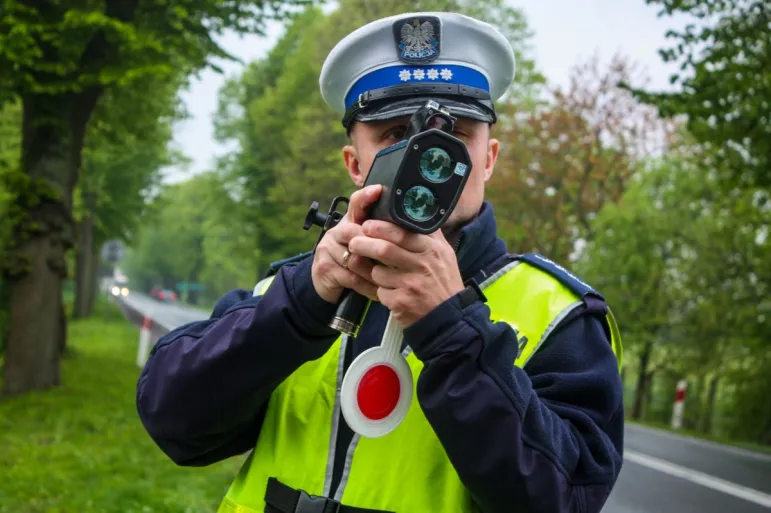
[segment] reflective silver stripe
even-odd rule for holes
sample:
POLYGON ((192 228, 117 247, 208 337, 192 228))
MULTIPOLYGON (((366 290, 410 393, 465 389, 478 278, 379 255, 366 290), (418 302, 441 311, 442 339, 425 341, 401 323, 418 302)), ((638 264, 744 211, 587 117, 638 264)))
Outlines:
POLYGON ((348 448, 346 455, 345 463, 341 479, 334 496, 333 499, 340 502, 348 479, 350 475, 350 471, 352 464, 353 455, 361 436, 355 432, 354 434, 348 448))
POLYGON ((522 364, 523 369, 529 361, 536 353, 556 327, 574 310, 578 307, 584 304, 583 301, 576 301, 565 308, 553 319, 544 332, 533 351, 531 352, 529 357, 522 364))
POLYGON ((498 279, 507 273, 515 267, 521 262, 517 260, 508 264, 497 271, 485 280, 479 285, 481 289, 483 289, 489 286, 498 279))
POLYGON ((263 294, 260 293, 260 288, 267 282, 268 282, 273 279, 272 275, 271 277, 266 278, 259 281, 255 286, 253 290, 253 296, 255 297, 263 294))
MULTIPOLYGON (((347 450, 345 463, 340 482, 333 498, 334 500, 341 501, 350 473, 354 452, 360 439, 360 435, 354 432, 354 434, 347 450)), ((401 354, 405 359, 413 351, 407 345, 401 354)))
POLYGON ((336 381, 336 390, 333 408, 328 457, 323 492, 324 496, 329 497, 333 473, 337 439, 339 426, 341 392, 343 377, 343 368, 345 359, 346 349, 349 339, 348 335, 344 335, 341 342, 338 363, 336 381))

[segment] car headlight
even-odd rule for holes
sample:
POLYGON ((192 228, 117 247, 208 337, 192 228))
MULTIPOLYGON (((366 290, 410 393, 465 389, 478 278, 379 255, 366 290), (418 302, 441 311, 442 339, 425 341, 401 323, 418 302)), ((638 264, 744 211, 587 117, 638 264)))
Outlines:
POLYGON ((128 296, 129 292, 129 289, 125 287, 123 287, 120 292, 122 296, 128 296))
POLYGON ((116 296, 120 295, 120 288, 116 286, 113 286, 111 290, 112 294, 116 296))

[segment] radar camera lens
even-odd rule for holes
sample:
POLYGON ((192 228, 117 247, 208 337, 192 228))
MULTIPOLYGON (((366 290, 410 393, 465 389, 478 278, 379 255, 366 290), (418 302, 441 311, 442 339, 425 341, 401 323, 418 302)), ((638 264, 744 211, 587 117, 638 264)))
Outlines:
POLYGON ((416 185, 408 189, 404 195, 404 208, 407 215, 416 222, 424 222, 434 217, 438 209, 437 199, 431 190, 424 186, 420 185, 416 185))
POLYGON ((452 160, 449 154, 444 150, 437 147, 427 149, 421 156, 419 164, 422 176, 427 180, 434 183, 441 183, 447 181, 450 177, 452 173, 452 167, 451 169, 452 160))

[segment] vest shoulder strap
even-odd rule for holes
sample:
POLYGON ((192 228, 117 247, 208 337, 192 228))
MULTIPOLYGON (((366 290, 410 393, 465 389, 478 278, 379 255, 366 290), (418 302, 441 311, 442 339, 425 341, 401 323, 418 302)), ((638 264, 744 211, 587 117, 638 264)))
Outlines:
POLYGON ((593 296, 604 302, 605 298, 601 294, 588 284, 560 265, 539 254, 533 253, 518 255, 516 258, 533 266, 548 274, 557 280, 579 297, 584 299, 588 296, 593 296))
POLYGON ((560 265, 538 254, 531 253, 516 256, 515 259, 522 261, 540 270, 558 281, 565 287, 580 298, 590 311, 601 313, 607 330, 607 334, 614 353, 617 357, 619 370, 623 367, 623 347, 620 332, 615 317, 607 304, 605 297, 588 284, 560 265))
POLYGON ((266 278, 275 275, 279 270, 282 266, 289 264, 299 262, 313 255, 313 251, 308 251, 269 264, 269 269, 266 274, 266 278))
POLYGON ((269 264, 269 269, 264 278, 256 284, 253 290, 253 296, 260 296, 265 293, 275 277, 280 268, 285 265, 302 261, 313 254, 313 250, 284 259, 269 264))

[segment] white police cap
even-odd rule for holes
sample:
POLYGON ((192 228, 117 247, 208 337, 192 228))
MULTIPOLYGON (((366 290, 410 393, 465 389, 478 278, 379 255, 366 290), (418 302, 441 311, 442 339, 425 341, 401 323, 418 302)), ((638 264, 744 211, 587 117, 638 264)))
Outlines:
POLYGON ((491 123, 497 121, 493 103, 501 97, 513 81, 515 69, 514 53, 508 40, 491 25, 461 14, 444 12, 404 13, 374 21, 352 32, 334 47, 323 64, 319 80, 322 97, 331 108, 343 115, 343 124, 348 128, 353 120, 372 121, 411 115, 430 97, 439 99, 454 115, 491 123))

